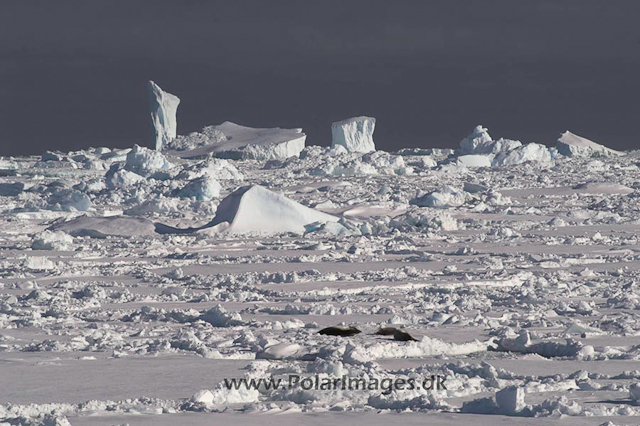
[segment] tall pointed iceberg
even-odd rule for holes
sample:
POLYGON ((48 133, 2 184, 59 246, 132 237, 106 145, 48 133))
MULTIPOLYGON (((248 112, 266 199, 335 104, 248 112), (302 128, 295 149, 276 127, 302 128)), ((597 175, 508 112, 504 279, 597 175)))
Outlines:
POLYGON ((175 138, 177 134, 177 121, 176 116, 177 110, 180 100, 177 96, 164 91, 153 81, 149 81, 147 88, 149 102, 150 112, 153 128, 154 146, 157 151, 161 151, 163 146, 175 138))

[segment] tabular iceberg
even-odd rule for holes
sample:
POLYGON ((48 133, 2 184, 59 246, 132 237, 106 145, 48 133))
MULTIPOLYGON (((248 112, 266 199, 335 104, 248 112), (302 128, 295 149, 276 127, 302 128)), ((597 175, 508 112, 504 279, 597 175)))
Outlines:
POLYGON ((177 96, 163 91, 154 81, 149 81, 147 89, 151 116, 152 120, 154 136, 154 145, 156 150, 161 151, 163 146, 175 138, 177 134, 177 121, 176 116, 177 110, 180 100, 177 96))
POLYGON ((290 157, 298 156, 305 147, 306 135, 300 128, 293 129, 271 128, 253 128, 240 125, 228 121, 219 125, 205 127, 201 133, 193 133, 187 136, 180 136, 179 141, 180 145, 188 148, 174 153, 183 158, 196 158, 211 154, 216 157, 237 160, 245 159, 266 160, 283 160, 290 157))
POLYGON ((375 151, 375 145, 373 139, 373 135, 375 128, 376 119, 372 117, 360 116, 332 123, 332 148, 340 145, 346 148, 350 152, 360 152, 365 153, 375 151))

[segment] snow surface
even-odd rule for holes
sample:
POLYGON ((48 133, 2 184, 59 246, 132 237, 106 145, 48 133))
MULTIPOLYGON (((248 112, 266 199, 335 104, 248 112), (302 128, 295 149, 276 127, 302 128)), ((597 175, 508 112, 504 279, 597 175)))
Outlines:
POLYGON ((177 120, 176 115, 180 100, 176 95, 163 91, 154 81, 149 81, 147 88, 150 112, 153 128, 153 138, 155 150, 161 151, 165 145, 175 138, 177 134, 177 120))
MULTIPOLYGON (((137 147, 127 150, 100 148, 9 159, 16 173, 0 175, 0 423, 32 425, 193 424, 390 424, 559 424, 566 425, 639 424, 640 415, 640 309, 639 172, 637 151, 624 155, 566 156, 537 144, 491 138, 483 127, 459 151, 406 149, 399 152, 349 152, 343 147, 303 147, 298 156, 266 160, 186 157, 137 147), (447 389, 316 389, 290 388, 226 389, 225 379, 285 379, 291 375, 323 379, 403 380, 445 376, 447 389), (351 337, 318 335, 320 329, 334 325, 354 326, 363 332, 351 337), (391 326, 405 331, 418 340, 406 342, 375 334, 379 328, 391 326)), ((219 136, 213 136, 175 153, 204 149, 219 136)))
POLYGON ((365 153, 375 151, 375 145, 373 140, 373 136, 376 120, 372 117, 359 116, 332 123, 332 148, 339 146, 344 147, 347 152, 360 152, 365 153))

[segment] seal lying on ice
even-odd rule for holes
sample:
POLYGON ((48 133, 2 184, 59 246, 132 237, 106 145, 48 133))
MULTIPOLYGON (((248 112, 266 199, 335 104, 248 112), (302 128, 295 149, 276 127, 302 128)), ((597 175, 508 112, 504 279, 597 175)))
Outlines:
POLYGON ((381 327, 381 328, 377 330, 374 334, 376 335, 389 336, 393 336, 397 329, 393 327, 381 327))
POLYGON ((333 327, 328 327, 321 330, 317 333, 322 335, 339 336, 347 337, 355 335, 360 333, 361 331, 354 327, 332 326, 333 327))
POLYGON ((404 331, 397 329, 393 327, 383 327, 379 329, 373 334, 377 335, 388 336, 393 336, 394 340, 401 341, 419 341, 413 337, 408 333, 404 331))

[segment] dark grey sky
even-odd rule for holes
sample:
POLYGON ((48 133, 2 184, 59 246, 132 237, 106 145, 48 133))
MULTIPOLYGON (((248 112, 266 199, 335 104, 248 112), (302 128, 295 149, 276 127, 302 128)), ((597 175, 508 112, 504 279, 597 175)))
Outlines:
POLYGON ((477 124, 488 126, 492 135, 550 144, 566 129, 617 149, 639 148, 640 80, 640 0, 567 1, 471 0, 412 1, 386 0, 251 1, 80 1, 1 1, 0 6, 0 155, 40 153, 45 149, 71 150, 91 146, 129 146, 135 143, 150 145, 145 83, 150 78, 182 100, 178 113, 178 132, 182 134, 228 120, 254 127, 303 127, 309 144, 330 144, 330 122, 356 115, 371 115, 378 119, 374 140, 380 149, 393 150, 405 147, 453 147, 477 124))

